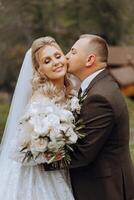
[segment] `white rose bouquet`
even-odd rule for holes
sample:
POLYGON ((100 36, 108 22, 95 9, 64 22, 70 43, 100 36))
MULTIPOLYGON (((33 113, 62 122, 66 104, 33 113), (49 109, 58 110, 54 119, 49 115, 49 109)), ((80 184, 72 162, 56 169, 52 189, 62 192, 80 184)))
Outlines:
POLYGON ((68 150, 72 150, 71 144, 75 144, 79 136, 77 129, 75 125, 75 119, 73 113, 74 112, 80 113, 80 108, 79 101, 76 97, 72 97, 68 103, 70 110, 68 110, 65 106, 61 106, 55 103, 48 98, 39 98, 31 103, 30 103, 26 112, 21 119, 19 123, 18 132, 19 132, 17 145, 16 145, 14 154, 14 159, 20 162, 24 165, 36 165, 41 163, 45 163, 49 164, 58 161, 63 165, 67 165, 70 161, 68 150))

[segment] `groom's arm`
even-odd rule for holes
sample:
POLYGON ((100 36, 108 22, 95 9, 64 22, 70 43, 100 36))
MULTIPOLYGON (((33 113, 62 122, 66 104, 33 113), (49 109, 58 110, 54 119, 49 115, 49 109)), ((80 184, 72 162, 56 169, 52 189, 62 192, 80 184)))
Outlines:
POLYGON ((81 116, 83 119, 85 126, 86 127, 82 130, 85 134, 86 132, 86 137, 83 139, 78 141, 78 143, 74 145, 74 150, 71 154, 71 163, 69 167, 70 168, 74 168, 86 166, 88 165, 95 160, 97 156, 103 147, 103 146, 107 140, 111 132, 114 122, 114 114, 111 106, 107 100, 103 97, 99 95, 93 95, 95 96, 87 97, 87 98, 83 104, 81 111, 81 116))

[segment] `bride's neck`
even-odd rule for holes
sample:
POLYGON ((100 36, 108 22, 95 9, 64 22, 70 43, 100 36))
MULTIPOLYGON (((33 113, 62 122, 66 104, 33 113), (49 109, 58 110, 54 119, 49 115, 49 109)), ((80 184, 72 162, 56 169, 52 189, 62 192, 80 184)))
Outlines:
POLYGON ((52 82, 56 87, 57 88, 60 90, 64 90, 64 78, 60 79, 54 80, 52 80, 52 82))

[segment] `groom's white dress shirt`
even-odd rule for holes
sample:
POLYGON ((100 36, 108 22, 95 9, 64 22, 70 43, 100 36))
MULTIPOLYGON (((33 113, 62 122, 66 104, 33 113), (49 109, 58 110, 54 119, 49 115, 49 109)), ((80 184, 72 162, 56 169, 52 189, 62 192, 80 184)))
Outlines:
POLYGON ((101 69, 88 76, 87 78, 82 81, 81 86, 82 91, 81 96, 82 96, 87 88, 91 82, 100 72, 104 70, 104 69, 105 68, 101 69))

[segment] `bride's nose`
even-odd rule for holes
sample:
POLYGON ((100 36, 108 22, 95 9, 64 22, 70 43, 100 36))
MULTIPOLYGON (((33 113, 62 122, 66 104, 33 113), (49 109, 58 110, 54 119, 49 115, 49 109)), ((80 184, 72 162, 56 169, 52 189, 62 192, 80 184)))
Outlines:
POLYGON ((57 59, 53 59, 53 66, 55 66, 59 64, 59 60, 57 59))

